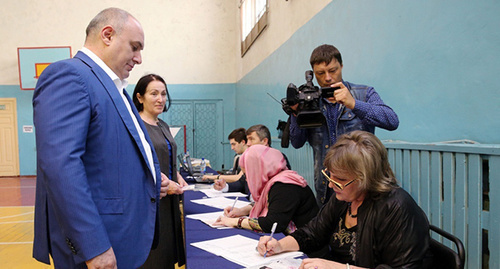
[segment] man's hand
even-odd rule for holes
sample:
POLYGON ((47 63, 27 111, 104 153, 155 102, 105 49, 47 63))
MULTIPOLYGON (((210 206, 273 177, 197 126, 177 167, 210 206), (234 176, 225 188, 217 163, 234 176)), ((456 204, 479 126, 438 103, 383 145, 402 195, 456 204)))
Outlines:
POLYGON ((217 175, 203 175, 202 180, 205 181, 213 181, 217 179, 217 175))
POLYGON ((177 183, 173 181, 171 181, 170 186, 169 186, 167 194, 170 195, 178 195, 183 193, 184 191, 181 186, 177 183))
POLYGON ((221 191, 220 190, 224 189, 224 188, 226 185, 226 183, 224 179, 220 179, 215 181, 213 186, 215 190, 221 191))
POLYGON ((298 113, 298 110, 297 112, 299 105, 298 103, 294 105, 288 106, 291 110, 292 111, 288 111, 288 113, 286 109, 285 111, 287 114, 291 112, 291 116, 292 115, 296 117, 298 113))
POLYGON ((184 187, 188 186, 187 182, 184 179, 180 174, 181 173, 177 173, 177 179, 178 183, 182 189, 182 187, 184 187))
POLYGON ((329 86, 332 87, 340 87, 340 89, 334 91, 334 97, 328 98, 329 101, 333 103, 337 102, 337 103, 341 104, 350 109, 353 109, 355 105, 355 100, 352 96, 348 88, 341 82, 337 82, 329 86))
POLYGON ((101 254, 95 257, 90 260, 86 261, 86 264, 89 269, 117 269, 117 265, 116 258, 114 252, 112 248, 109 248, 108 250, 101 254))
MULTIPOLYGON (((161 173, 161 181, 160 198, 166 197, 169 186, 171 182, 165 174, 161 173)), ((173 183, 172 185, 174 185, 173 183)))

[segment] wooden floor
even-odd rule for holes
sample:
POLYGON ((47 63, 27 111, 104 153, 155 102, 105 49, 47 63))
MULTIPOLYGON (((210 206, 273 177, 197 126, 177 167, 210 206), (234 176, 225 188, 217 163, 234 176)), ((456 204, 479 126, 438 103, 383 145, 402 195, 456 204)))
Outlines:
POLYGON ((34 207, 35 193, 35 177, 0 177, 0 268, 16 269, 19 268, 54 268, 39 262, 32 258, 33 234, 34 207))

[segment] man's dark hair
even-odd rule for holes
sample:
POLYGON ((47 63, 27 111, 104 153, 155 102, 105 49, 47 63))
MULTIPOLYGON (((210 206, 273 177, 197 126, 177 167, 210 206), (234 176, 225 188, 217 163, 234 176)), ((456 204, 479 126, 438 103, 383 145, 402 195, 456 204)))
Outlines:
POLYGON ((271 146, 271 135, 269 130, 265 125, 259 124, 258 125, 254 125, 247 129, 246 131, 246 135, 249 135, 255 131, 260 140, 262 140, 265 138, 269 139, 268 140, 268 145, 271 146))
POLYGON ((245 128, 240 128, 233 130, 228 136, 228 140, 233 139, 237 142, 240 143, 242 142, 240 141, 245 141, 245 144, 247 141, 246 132, 245 128))
POLYGON ((325 63, 326 65, 330 64, 333 59, 335 59, 340 63, 338 64, 342 65, 342 59, 340 51, 335 47, 332 45, 324 44, 314 49, 311 55, 310 60, 311 67, 312 67, 317 64, 325 63))

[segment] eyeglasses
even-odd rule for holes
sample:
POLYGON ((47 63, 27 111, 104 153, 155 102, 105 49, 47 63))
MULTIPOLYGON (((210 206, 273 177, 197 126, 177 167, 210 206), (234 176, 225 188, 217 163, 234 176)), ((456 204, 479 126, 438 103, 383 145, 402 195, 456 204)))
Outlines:
POLYGON ((323 175, 328 179, 328 181, 332 183, 336 186, 341 190, 342 190, 348 186, 356 180, 357 179, 354 179, 350 181, 345 184, 343 184, 339 183, 334 180, 327 174, 328 170, 326 168, 320 171, 324 174, 323 175))

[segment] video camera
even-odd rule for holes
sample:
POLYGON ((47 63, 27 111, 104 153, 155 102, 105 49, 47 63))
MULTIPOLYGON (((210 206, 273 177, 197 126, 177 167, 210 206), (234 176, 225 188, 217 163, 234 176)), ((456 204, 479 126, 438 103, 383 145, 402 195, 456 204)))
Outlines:
POLYGON ((320 98, 328 98, 333 97, 334 91, 341 87, 336 87, 320 88, 314 85, 312 81, 313 79, 313 71, 309 70, 305 72, 306 83, 297 88, 293 83, 288 84, 286 98, 281 99, 283 111, 289 115, 296 114, 297 118, 297 123, 300 128, 314 128, 322 126, 326 121, 319 104, 320 102, 320 98), (298 104, 297 109, 294 111, 291 107, 298 104))

